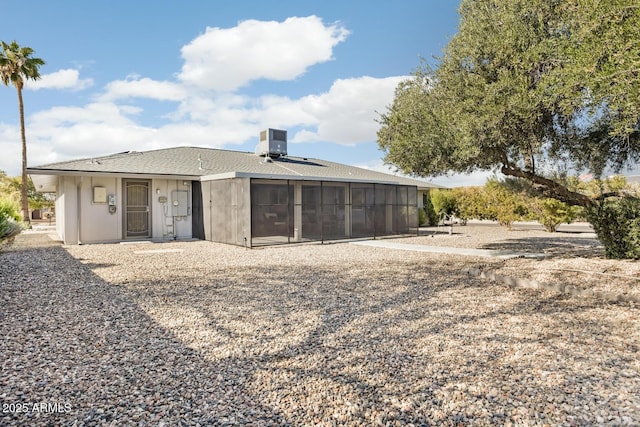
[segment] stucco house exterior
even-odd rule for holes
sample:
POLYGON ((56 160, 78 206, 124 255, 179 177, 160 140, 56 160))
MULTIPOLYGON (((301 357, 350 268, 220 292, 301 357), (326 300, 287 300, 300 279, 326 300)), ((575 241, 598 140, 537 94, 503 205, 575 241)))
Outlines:
POLYGON ((422 207, 424 193, 437 186, 426 182, 317 159, 286 156, 286 131, 269 129, 262 132, 256 153, 194 147, 178 147, 141 152, 131 151, 95 158, 88 158, 29 167, 28 171, 38 191, 55 193, 56 233, 65 244, 99 243, 145 240, 201 239, 249 247, 285 243, 399 235, 416 233, 418 225, 418 208, 422 207))

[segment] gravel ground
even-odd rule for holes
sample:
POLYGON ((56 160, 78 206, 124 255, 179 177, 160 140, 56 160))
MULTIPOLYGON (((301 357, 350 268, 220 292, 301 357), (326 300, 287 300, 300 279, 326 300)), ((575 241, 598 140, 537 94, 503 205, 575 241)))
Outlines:
POLYGON ((494 259, 485 261, 479 268, 511 277, 534 280, 540 283, 571 285, 590 290, 621 295, 632 295, 640 299, 640 262, 629 260, 613 260, 604 258, 604 249, 592 233, 550 233, 533 229, 515 229, 510 231, 492 226, 455 226, 451 235, 443 227, 422 229, 421 236, 393 240, 398 242, 434 246, 443 246, 482 249, 494 249, 500 251, 512 251, 517 253, 530 254, 534 258, 517 258, 505 260, 494 259))
MULTIPOLYGON (((0 253, 0 359, 2 364, 0 425, 322 425, 640 425, 640 310, 632 304, 607 303, 594 298, 572 298, 552 292, 513 288, 468 276, 469 267, 505 268, 511 262, 521 262, 520 274, 537 271, 529 264, 575 259, 583 271, 600 261, 598 245, 588 238, 575 242, 539 233, 519 232, 516 237, 494 229, 474 232, 471 227, 454 236, 424 236, 402 239, 403 243, 460 244, 476 247, 515 245, 554 254, 545 260, 494 261, 481 258, 400 251, 347 244, 303 245, 252 250, 200 241, 148 244, 61 246, 41 233, 21 234, 13 245, 0 253), (538 237, 560 241, 543 247, 538 237)), ((624 275, 633 274, 636 263, 623 266, 624 275)))

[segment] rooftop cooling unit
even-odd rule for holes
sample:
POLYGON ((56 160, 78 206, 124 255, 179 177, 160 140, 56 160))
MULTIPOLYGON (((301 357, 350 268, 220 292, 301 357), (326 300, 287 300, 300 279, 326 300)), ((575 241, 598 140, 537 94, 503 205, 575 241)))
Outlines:
POLYGON ((278 157, 287 155, 287 130, 270 129, 261 131, 259 137, 259 142, 256 148, 256 154, 260 156, 265 156, 277 158, 278 157))

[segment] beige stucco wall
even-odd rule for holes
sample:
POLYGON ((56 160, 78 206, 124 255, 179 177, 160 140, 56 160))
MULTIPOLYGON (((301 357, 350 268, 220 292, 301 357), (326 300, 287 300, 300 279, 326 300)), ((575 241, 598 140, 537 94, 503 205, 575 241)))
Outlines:
POLYGON ((151 183, 151 195, 152 231, 154 239, 183 239, 192 237, 192 190, 191 181, 159 179, 153 179, 151 183), (183 216, 173 217, 172 212, 173 197, 175 191, 187 191, 187 215, 183 216), (161 197, 166 197, 166 203, 160 203, 161 197))
POLYGON ((56 211, 56 230, 59 238, 66 244, 76 244, 78 241, 78 223, 76 214, 77 210, 77 193, 76 178, 72 177, 59 176, 58 183, 56 201, 55 205, 56 211))
POLYGON ((80 218, 80 235, 81 243, 91 243, 116 241, 120 239, 122 234, 122 209, 121 180, 113 177, 94 177, 87 176, 81 177, 80 208, 79 212, 80 218), (107 195, 116 195, 116 212, 111 214, 107 203, 98 203, 93 200, 93 192, 95 187, 104 187, 107 195))
MULTIPOLYGON (((65 244, 118 242, 124 240, 124 226, 123 211, 124 207, 123 186, 123 179, 118 177, 67 176, 59 176, 56 203, 56 232, 65 244), (104 187, 107 195, 114 195, 116 199, 116 213, 109 213, 109 204, 94 201, 94 187, 104 187)), ((190 181, 159 179, 150 179, 149 186, 151 195, 150 212, 152 240, 184 239, 192 237, 192 213, 191 208, 192 190, 190 181), (185 191, 187 198, 187 215, 174 218, 171 206, 175 190, 185 191), (162 195, 168 199, 166 203, 161 202, 162 195)))
POLYGON ((424 208, 423 198, 424 194, 428 193, 428 190, 418 190, 417 195, 417 206, 419 209, 424 208))

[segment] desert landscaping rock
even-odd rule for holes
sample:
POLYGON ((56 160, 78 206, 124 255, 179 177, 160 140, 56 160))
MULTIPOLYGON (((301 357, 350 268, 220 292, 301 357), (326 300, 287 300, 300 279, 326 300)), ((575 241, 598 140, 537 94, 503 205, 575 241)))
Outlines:
POLYGON ((397 240, 406 243, 546 253, 545 259, 492 260, 457 255, 400 251, 341 243, 247 249, 201 241, 148 244, 61 246, 42 233, 25 233, 0 254, 0 351, 3 375, 0 379, 0 425, 154 425, 348 426, 461 425, 640 425, 640 312, 634 301, 605 301, 594 294, 636 295, 639 263, 607 260, 593 237, 549 234, 537 231, 506 232, 494 227, 456 227, 454 235, 426 235, 397 240), (484 271, 515 279, 511 285, 478 277, 484 271), (575 297, 556 291, 579 288, 594 293, 575 297), (518 285, 525 279, 540 284, 532 290, 518 285))
POLYGON ((604 258, 604 250, 593 233, 547 233, 542 231, 529 229, 519 229, 508 231, 489 226, 456 226, 453 234, 437 229, 426 231, 420 236, 393 240, 406 244, 494 250, 498 253, 505 251, 513 253, 537 255, 535 258, 522 257, 503 260, 486 260, 478 266, 474 265, 468 268, 468 274, 495 281, 496 275, 507 284, 532 288, 541 288, 565 293, 569 287, 571 295, 582 297, 596 296, 612 302, 629 302, 637 304, 640 300, 640 262, 631 260, 613 260, 604 258))

